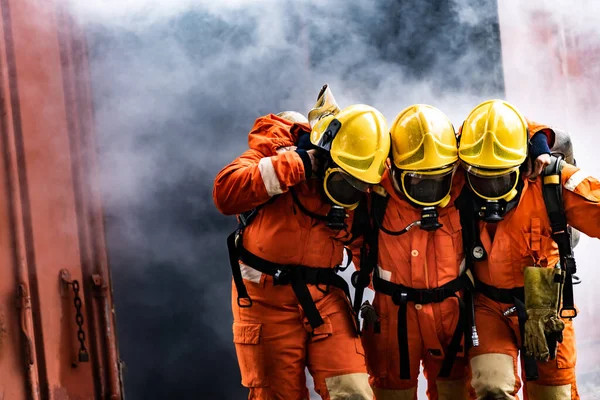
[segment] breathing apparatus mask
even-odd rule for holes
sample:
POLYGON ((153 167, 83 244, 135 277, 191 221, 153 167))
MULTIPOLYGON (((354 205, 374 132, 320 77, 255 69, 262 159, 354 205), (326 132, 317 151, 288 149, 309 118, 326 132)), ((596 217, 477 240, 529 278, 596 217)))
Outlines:
POLYGON ((354 177, 337 165, 332 159, 329 152, 331 148, 331 144, 341 126, 340 122, 334 118, 330 123, 327 130, 316 145, 311 143, 308 134, 302 135, 299 139, 298 144, 298 148, 309 150, 316 150, 315 157, 319 160, 319 164, 323 166, 314 176, 323 179, 323 188, 331 207, 325 218, 326 226, 338 230, 342 229, 346 226, 344 222, 347 217, 346 210, 354 210, 370 186, 371 185, 354 177))
POLYGON ((421 219, 408 226, 418 225, 421 229, 428 231, 433 231, 443 226, 438 220, 438 214, 437 207, 446 207, 450 200, 450 194, 453 177, 456 170, 456 164, 442 168, 428 171, 404 171, 399 169, 395 166, 392 167, 392 175, 395 188, 406 197, 413 206, 421 209, 421 219))
POLYGON ((326 84, 320 92, 315 105, 308 113, 308 119, 311 126, 310 142, 318 149, 317 153, 324 158, 322 177, 324 193, 333 205, 329 215, 341 218, 345 211, 355 209, 370 186, 380 182, 384 171, 384 165, 389 153, 390 143, 389 130, 384 116, 377 110, 367 105, 357 103, 340 110, 329 88, 326 84))
POLYGON ((352 210, 356 208, 370 185, 354 177, 335 164, 328 152, 330 151, 332 142, 340 128, 341 124, 335 117, 330 123, 326 131, 321 138, 317 146, 320 150, 321 154, 326 153, 328 156, 325 161, 324 170, 324 180, 323 185, 325 193, 332 204, 331 208, 327 216, 327 226, 333 229, 337 229, 344 224, 344 220, 346 216, 346 210, 352 210))
POLYGON ((520 166, 499 170, 479 168, 469 165, 463 162, 462 164, 466 172, 467 179, 469 186, 473 192, 478 198, 478 210, 476 210, 481 219, 487 222, 498 222, 502 220, 505 213, 511 209, 513 204, 518 198, 519 190, 518 186, 520 174, 520 166))

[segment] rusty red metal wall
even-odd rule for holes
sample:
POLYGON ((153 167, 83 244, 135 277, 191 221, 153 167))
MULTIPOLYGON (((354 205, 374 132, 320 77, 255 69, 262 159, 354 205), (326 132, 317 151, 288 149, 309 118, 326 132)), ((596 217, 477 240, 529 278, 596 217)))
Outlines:
POLYGON ((109 271, 107 263, 101 205, 96 180, 95 146, 93 134, 93 116, 84 36, 59 3, 53 0, 0 0, 0 154, 2 158, 0 165, 0 399, 122 399, 109 271), (88 362, 81 361, 74 287, 74 280, 78 282, 88 362))

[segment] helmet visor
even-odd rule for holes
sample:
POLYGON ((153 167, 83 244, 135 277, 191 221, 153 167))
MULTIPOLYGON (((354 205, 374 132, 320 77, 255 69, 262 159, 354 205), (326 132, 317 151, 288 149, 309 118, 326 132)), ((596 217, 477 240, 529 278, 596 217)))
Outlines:
POLYGON ((351 209, 355 208, 362 196, 367 190, 370 185, 369 184, 359 180, 339 168, 334 168, 327 171, 324 183, 325 191, 327 195, 334 203, 343 207, 351 209))
POLYGON ((413 202, 420 205, 429 206, 434 206, 440 204, 450 192, 455 168, 438 171, 403 171, 401 174, 402 188, 406 196, 413 202))
POLYGON ((516 187, 519 175, 519 171, 518 168, 498 172, 494 175, 492 171, 486 170, 482 170, 475 168, 467 168, 467 178, 470 186, 475 193, 480 197, 489 200, 501 200, 511 193, 516 187))

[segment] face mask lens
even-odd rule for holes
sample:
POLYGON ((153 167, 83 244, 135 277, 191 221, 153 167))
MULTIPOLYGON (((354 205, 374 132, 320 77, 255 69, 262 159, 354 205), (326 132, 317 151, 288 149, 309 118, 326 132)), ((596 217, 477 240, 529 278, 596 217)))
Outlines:
POLYGON ((355 204, 361 199, 363 192, 367 190, 368 184, 357 180, 351 176, 340 170, 337 170, 332 172, 327 176, 325 186, 330 197, 340 204, 349 206, 355 204))
POLYGON ((516 170, 499 176, 483 176, 477 175, 471 172, 468 173, 468 177, 469 183, 474 191, 481 197, 488 199, 497 199, 503 197, 512 191, 515 186, 518 174, 516 170))
POLYGON ((429 175, 410 172, 403 173, 403 187, 408 197, 417 203, 430 204, 438 203, 444 199, 450 191, 453 174, 453 170, 437 175, 429 175))

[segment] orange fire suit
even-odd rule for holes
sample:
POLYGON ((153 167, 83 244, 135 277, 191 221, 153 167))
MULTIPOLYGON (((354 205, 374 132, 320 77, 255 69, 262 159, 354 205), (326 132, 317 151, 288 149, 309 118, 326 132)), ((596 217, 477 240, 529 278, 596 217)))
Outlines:
MULTIPOLYGON (((438 374, 459 320, 459 305, 457 297, 448 297, 441 302, 425 304, 409 301, 406 310, 408 349, 410 372, 410 379, 401 379, 401 361, 398 331, 399 307, 389 295, 378 292, 375 284, 374 308, 379 316, 379 334, 372 324, 365 327, 363 337, 370 380, 378 400, 394 399, 403 400, 417 399, 417 385, 421 360, 424 365, 424 372, 428 382, 428 395, 430 399, 462 400, 466 398, 468 363, 461 349, 448 377, 438 379, 438 374)), ((438 209, 441 228, 431 232, 415 227, 401 236, 393 236, 380 231, 378 241, 378 265, 374 275, 386 281, 410 288, 421 289, 435 289, 454 280, 461 274, 464 265, 462 233, 459 213, 453 203, 463 187, 464 176, 455 173, 449 206, 438 209)), ((421 210, 402 198, 394 188, 390 175, 387 171, 381 184, 390 196, 381 225, 389 230, 400 231, 411 223, 421 219, 421 210)))
MULTIPOLYGON (((350 304, 342 290, 328 286, 306 285, 324 323, 315 329, 309 325, 305 312, 289 284, 274 285, 274 278, 244 263, 242 258, 240 266, 247 291, 253 302, 252 307, 240 308, 237 303, 237 291, 234 284, 232 304, 234 317, 233 336, 242 377, 242 384, 250 390, 249 399, 308 399, 304 370, 306 366, 314 379, 316 392, 324 399, 373 399, 372 391, 368 384, 363 347, 358 337, 350 304)), ((289 190, 293 187, 299 202, 307 209, 316 214, 326 215, 330 206, 322 190, 323 181, 319 179, 306 180, 303 162, 293 148, 300 133, 310 131, 308 124, 295 124, 271 114, 257 119, 249 137, 249 150, 223 169, 216 177, 213 195, 214 201, 219 210, 225 214, 239 214, 265 203, 242 234, 243 248, 256 256, 275 264, 330 269, 342 263, 344 248, 343 240, 350 238, 348 230, 335 231, 327 227, 324 222, 311 217, 300 210, 289 190)), ((345 222, 351 222, 352 215, 345 222)))
MULTIPOLYGON (((480 239, 487 253, 487 260, 473 263, 475 278, 487 285, 503 289, 523 287, 524 283, 523 269, 528 266, 554 267, 560 259, 557 246, 551 237, 551 229, 542 193, 542 180, 539 178, 533 181, 525 180, 518 205, 504 216, 503 220, 496 224, 480 223, 480 239)), ((517 359, 522 340, 517 315, 508 311, 511 305, 494 301, 482 294, 475 296, 476 315, 475 319, 479 331, 480 345, 469 352, 472 374, 471 384, 476 393, 478 399, 498 398, 505 399, 515 399, 521 384, 517 371, 517 359)), ((572 321, 565 319, 564 341, 558 344, 557 359, 537 363, 539 378, 534 381, 527 381, 525 387, 525 398, 533 400, 558 399, 579 399, 575 376, 576 349, 572 321)), ((576 167, 566 164, 562 171, 563 198, 568 224, 592 237, 600 237, 600 182, 576 167)))

